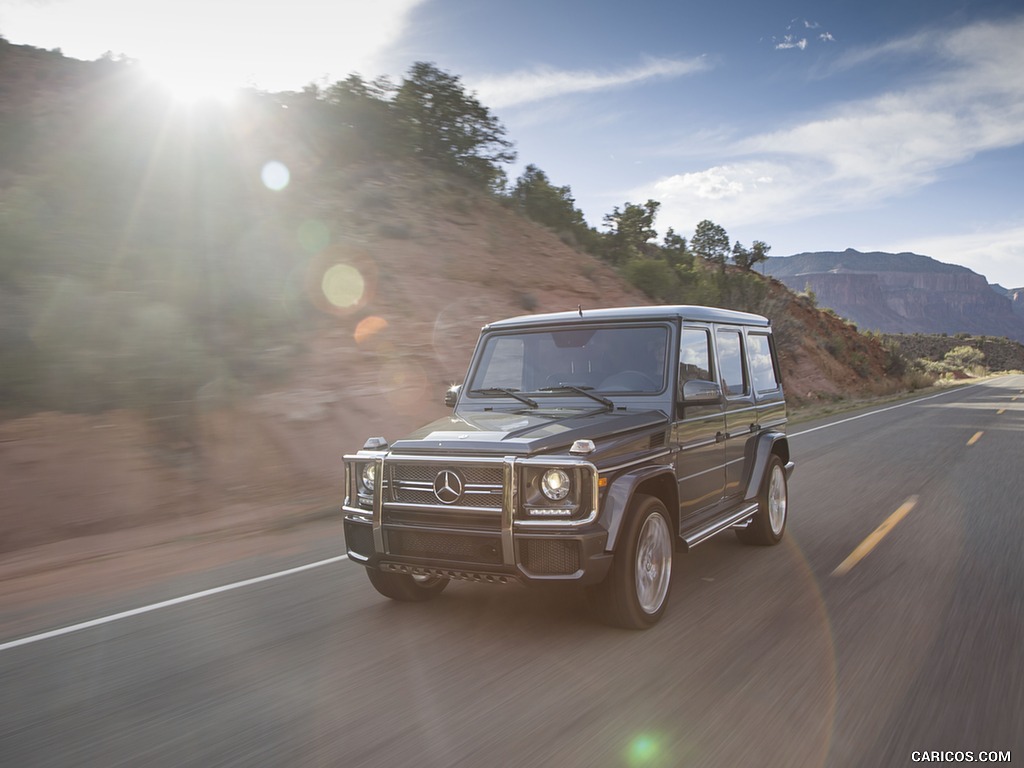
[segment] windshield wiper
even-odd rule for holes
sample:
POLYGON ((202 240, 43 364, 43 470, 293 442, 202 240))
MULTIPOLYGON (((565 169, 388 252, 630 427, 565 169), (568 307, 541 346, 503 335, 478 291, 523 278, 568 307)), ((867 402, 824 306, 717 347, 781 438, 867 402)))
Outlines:
POLYGON ((472 394, 492 395, 499 394, 505 395, 516 399, 533 408, 539 407, 536 401, 524 395, 520 394, 518 390, 511 388, 493 387, 491 388, 483 388, 470 390, 472 394))
POLYGON ((583 395, 600 403, 610 410, 614 409, 615 405, 613 401, 600 395, 595 394, 590 391, 593 387, 588 387, 566 384, 561 384, 556 386, 542 387, 539 391, 545 392, 568 391, 574 392, 583 395))

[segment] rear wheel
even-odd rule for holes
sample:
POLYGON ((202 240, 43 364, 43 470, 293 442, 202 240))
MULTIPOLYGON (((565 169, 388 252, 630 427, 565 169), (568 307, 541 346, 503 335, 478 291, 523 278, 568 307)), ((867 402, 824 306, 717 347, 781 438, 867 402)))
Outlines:
POLYGON ((745 544, 768 546, 776 544, 783 538, 788 517, 788 488, 785 470, 782 461, 778 455, 773 454, 770 459, 758 499, 758 510, 747 527, 736 530, 738 538, 745 544))
POLYGON ((386 572, 368 568, 366 572, 371 583, 380 594, 395 600, 405 602, 420 602, 432 599, 438 595, 447 587, 449 580, 445 578, 396 573, 386 572))
POLYGON ((610 572, 602 583, 589 588, 587 594, 590 607, 601 619, 612 625, 632 629, 646 629, 658 622, 665 612, 671 588, 671 576, 674 547, 674 536, 666 509, 658 498, 638 495, 634 500, 631 513, 620 539, 610 572))

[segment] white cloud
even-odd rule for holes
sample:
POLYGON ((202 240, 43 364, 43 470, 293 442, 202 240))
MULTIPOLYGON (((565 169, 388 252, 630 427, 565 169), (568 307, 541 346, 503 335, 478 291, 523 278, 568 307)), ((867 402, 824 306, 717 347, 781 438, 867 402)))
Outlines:
MULTIPOLYGON (((693 169, 662 178, 631 192, 631 199, 662 199, 661 220, 687 222, 709 217, 728 226, 764 222, 794 222, 827 213, 871 208, 933 182, 943 169, 971 159, 976 153, 1024 144, 1024 48, 1018 44, 1024 37, 1023 17, 1013 23, 976 25, 930 39, 930 51, 947 63, 914 86, 844 105, 800 124, 734 141, 729 147, 718 147, 718 163, 703 169, 693 169), (754 183, 760 178, 771 178, 771 183, 754 183)), ((886 46, 887 52, 921 44, 920 36, 886 46)))
POLYGON ((784 50, 796 48, 803 50, 807 48, 807 39, 805 38, 796 39, 795 35, 786 35, 781 42, 776 43, 775 48, 778 50, 784 50))
POLYGON ((637 66, 617 71, 565 70, 543 67, 486 78, 464 78, 470 88, 475 91, 482 102, 493 108, 516 106, 570 94, 592 92, 640 83, 648 80, 680 77, 706 70, 709 66, 704 58, 675 59, 655 58, 637 66))

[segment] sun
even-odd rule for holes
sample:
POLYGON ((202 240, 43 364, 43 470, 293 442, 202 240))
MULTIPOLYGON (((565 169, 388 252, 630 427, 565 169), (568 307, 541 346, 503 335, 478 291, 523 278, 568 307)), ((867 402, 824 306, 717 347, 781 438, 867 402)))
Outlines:
POLYGON ((170 61, 163 60, 141 61, 142 68, 159 86, 167 91, 176 102, 187 105, 203 103, 231 103, 237 96, 241 87, 230 76, 205 61, 183 57, 181 59, 170 61))

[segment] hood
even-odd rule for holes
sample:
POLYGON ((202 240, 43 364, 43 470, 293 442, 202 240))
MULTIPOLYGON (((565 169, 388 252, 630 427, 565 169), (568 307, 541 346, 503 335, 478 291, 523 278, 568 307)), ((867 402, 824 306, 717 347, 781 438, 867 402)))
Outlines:
POLYGON ((660 411, 609 412, 604 410, 538 410, 534 411, 485 411, 463 412, 437 420, 417 430, 407 437, 392 443, 391 450, 395 453, 458 453, 510 455, 528 455, 566 450, 578 439, 597 439, 666 424, 667 415, 660 411))

